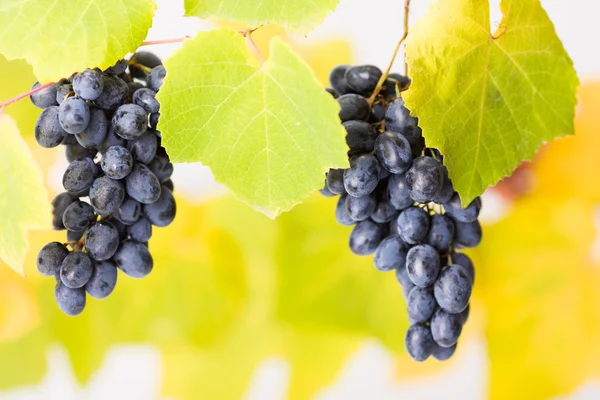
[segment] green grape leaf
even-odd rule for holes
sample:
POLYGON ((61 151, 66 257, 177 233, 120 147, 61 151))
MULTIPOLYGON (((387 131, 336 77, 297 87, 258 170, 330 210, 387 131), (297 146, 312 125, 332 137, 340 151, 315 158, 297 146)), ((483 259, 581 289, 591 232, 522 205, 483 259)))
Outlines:
POLYGON ((538 0, 503 0, 500 5, 504 16, 496 32, 492 36, 490 29, 489 2, 485 0, 443 0, 430 5, 428 13, 412 28, 407 42, 406 53, 413 81, 411 88, 405 95, 406 105, 419 120, 429 146, 438 148, 442 153, 455 187, 465 204, 510 173, 524 160, 530 160, 542 144, 555 138, 572 134, 578 81, 572 62, 557 36, 553 25, 538 0))
POLYGON ((236 32, 222 29, 199 34, 195 39, 187 41, 182 48, 164 63, 168 72, 157 98, 162 105, 159 129, 162 133, 165 146, 174 162, 201 162, 210 167, 217 180, 225 184, 243 201, 270 217, 274 217, 305 199, 309 194, 323 185, 324 173, 330 168, 347 168, 345 132, 338 119, 339 105, 319 84, 308 66, 285 44, 278 38, 272 39, 269 59, 261 66, 256 64, 248 51, 243 37, 236 32))
POLYGON ((306 35, 324 20, 327 15, 337 7, 339 0, 262 0, 258 2, 231 0, 212 1, 198 0, 184 0, 186 16, 196 16, 202 18, 216 17, 222 19, 239 21, 255 26, 271 23, 284 26, 298 33, 306 35))
POLYGON ((151 24, 156 6, 153 0, 104 0, 100 2, 94 1, 71 1, 67 3, 52 0, 0 0, 0 54, 4 54, 8 59, 25 58, 33 67, 34 73, 40 82, 47 82, 70 76, 74 72, 90 67, 108 68, 128 53, 136 50, 146 36, 151 24))
POLYGON ((23 265, 28 247, 27 230, 37 228, 46 228, 49 224, 50 215, 48 195, 42 180, 42 174, 35 162, 25 142, 20 135, 16 125, 10 117, 3 114, 0 108, 0 134, 3 139, 3 144, 0 149, 0 207, 0 214, 2 218, 0 222, 0 258, 15 271, 23 274, 23 265))

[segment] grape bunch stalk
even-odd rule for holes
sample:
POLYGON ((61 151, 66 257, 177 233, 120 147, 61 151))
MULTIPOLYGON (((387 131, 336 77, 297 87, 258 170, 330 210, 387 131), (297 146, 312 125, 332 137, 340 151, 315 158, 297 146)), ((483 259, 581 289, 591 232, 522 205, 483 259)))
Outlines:
POLYGON ((335 212, 336 219, 341 225, 353 227, 349 240, 350 250, 360 256, 374 254, 374 265, 381 272, 395 271, 396 278, 402 287, 411 325, 406 334, 405 345, 408 353, 415 361, 424 361, 431 356, 439 360, 447 360, 454 354, 458 340, 469 313, 469 303, 475 276, 473 264, 469 257, 456 250, 478 246, 483 235, 478 219, 482 201, 478 197, 464 209, 443 162, 443 156, 437 149, 427 148, 417 118, 411 116, 400 94, 410 86, 410 78, 397 74, 388 74, 379 93, 373 94, 382 75, 381 69, 371 65, 351 66, 342 65, 333 69, 330 75, 331 88, 327 89, 341 105, 340 118, 347 133, 346 137, 350 167, 346 169, 329 169, 321 194, 330 197, 339 195, 335 212))
POLYGON ((153 268, 153 259, 148 249, 153 227, 166 227, 175 219, 176 208, 171 177, 174 168, 165 149, 161 144, 161 135, 157 128, 160 106, 155 97, 167 73, 160 60, 152 53, 138 52, 128 61, 122 60, 105 71, 98 69, 87 69, 31 95, 32 103, 43 110, 38 118, 35 128, 35 138, 43 148, 52 148, 63 144, 69 165, 63 175, 63 191, 52 200, 54 230, 67 230, 67 243, 51 242, 41 249, 37 258, 37 268, 42 275, 56 277, 55 299, 60 309, 67 315, 76 316, 85 309, 87 295, 102 300, 113 292, 117 279, 117 269, 130 277, 139 278, 147 276, 153 268))

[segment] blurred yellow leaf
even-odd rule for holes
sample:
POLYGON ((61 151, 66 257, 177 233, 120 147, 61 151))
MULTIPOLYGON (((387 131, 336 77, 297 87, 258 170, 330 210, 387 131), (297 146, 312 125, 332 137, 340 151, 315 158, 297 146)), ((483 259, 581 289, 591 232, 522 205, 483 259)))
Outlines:
POLYGON ((20 135, 17 127, 13 120, 0 109, 0 134, 3 140, 3 144, 0 148, 0 199, 0 214, 2 218, 0 222, 0 259, 17 272, 23 273, 23 263, 28 248, 27 231, 31 229, 40 229, 48 226, 49 205, 47 193, 42 181, 42 174, 32 157, 26 143, 20 135))
POLYGON ((533 166, 538 178, 540 192, 556 198, 570 197, 575 193, 591 200, 600 201, 600 184, 596 184, 594 177, 600 173, 600 158, 597 151, 600 147, 600 136, 597 132, 600 128, 600 82, 587 82, 580 87, 578 95, 579 99, 575 124, 576 135, 553 142, 546 146, 538 156, 537 161, 533 166))
MULTIPOLYGON (((8 61, 1 53, 0 56, 0 87, 0 101, 5 101, 30 90, 36 80, 31 67, 25 60, 14 60, 8 61)), ((14 119, 20 131, 23 136, 33 136, 35 124, 41 110, 35 107, 28 97, 6 107, 5 113, 14 119)))

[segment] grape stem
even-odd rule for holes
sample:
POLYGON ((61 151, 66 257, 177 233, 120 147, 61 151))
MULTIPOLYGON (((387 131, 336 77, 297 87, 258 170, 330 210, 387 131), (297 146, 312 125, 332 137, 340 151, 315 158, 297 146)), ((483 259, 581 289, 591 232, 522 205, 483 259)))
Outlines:
MULTIPOLYGON (((390 62, 387 68, 380 78, 374 91, 369 99, 370 104, 373 104, 378 95, 381 90, 394 63, 398 53, 401 46, 404 42, 408 35, 409 31, 409 18, 410 4, 411 0, 405 0, 404 11, 404 32, 397 44, 394 52, 390 62)), ((405 60, 405 74, 408 75, 408 67, 405 60)))
POLYGON ((49 87, 55 84, 55 82, 51 82, 40 86, 25 93, 23 93, 13 98, 0 103, 0 109, 4 109, 5 107, 22 99, 36 93, 49 87))
POLYGON ((247 42, 250 46, 255 52, 258 57, 260 64, 263 65, 264 63, 264 58, 260 50, 253 39, 252 38, 252 33, 259 29, 259 28, 263 26, 261 25, 256 28, 243 30, 238 32, 245 38, 247 42))
POLYGON ((165 44, 180 43, 185 41, 191 38, 191 36, 184 36, 186 37, 178 38, 165 39, 157 40, 153 40, 143 41, 140 45, 140 47, 145 46, 154 45, 165 44))

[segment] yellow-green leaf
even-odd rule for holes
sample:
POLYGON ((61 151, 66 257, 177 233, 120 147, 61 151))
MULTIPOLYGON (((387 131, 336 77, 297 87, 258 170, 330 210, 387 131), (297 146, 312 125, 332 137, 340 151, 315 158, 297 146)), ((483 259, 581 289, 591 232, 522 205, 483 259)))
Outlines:
POLYGON ((431 5, 428 12, 412 29, 407 42, 406 54, 413 81, 411 88, 405 95, 408 108, 418 117, 429 146, 438 148, 443 154, 455 187, 465 204, 510 173, 524 160, 529 160, 544 142, 572 133, 578 81, 572 62, 557 36, 553 25, 538 0, 502 0, 503 19, 495 33, 490 30, 489 2, 485 0, 441 0, 431 5))
POLYGON ((187 41, 180 50, 164 62, 168 72, 163 86, 157 97, 162 106, 159 128, 164 138, 163 142, 174 162, 189 162, 200 161, 211 168, 217 180, 225 184, 243 201, 272 218, 290 209, 323 185, 324 173, 330 168, 343 168, 347 166, 345 131, 339 122, 339 105, 319 84, 310 68, 285 44, 278 37, 272 41, 269 59, 261 66, 250 56, 243 37, 235 32, 222 29, 199 34, 195 39, 187 41))
POLYGON ((275 0, 263 0, 259 2, 231 0, 210 1, 200 0, 184 0, 186 16, 196 16, 202 18, 213 17, 243 22, 255 26, 271 23, 284 26, 300 34, 307 34, 323 21, 327 15, 337 7, 339 0, 289 0, 285 1, 275 0))
POLYGON ((153 14, 156 7, 154 0, 76 0, 67 2, 51 0, 0 0, 0 54, 4 54, 8 59, 25 58, 33 67, 34 72, 40 82, 53 81, 89 67, 107 68, 128 53, 135 51, 145 37, 152 23, 153 14))
POLYGON ((15 271, 23 274, 23 264, 28 247, 27 231, 31 229, 48 227, 50 219, 49 201, 46 188, 43 184, 41 171, 35 163, 31 154, 25 142, 21 137, 14 121, 0 110, 0 136, 4 142, 0 149, 0 216, 0 258, 15 271))

